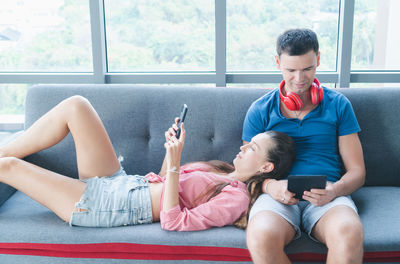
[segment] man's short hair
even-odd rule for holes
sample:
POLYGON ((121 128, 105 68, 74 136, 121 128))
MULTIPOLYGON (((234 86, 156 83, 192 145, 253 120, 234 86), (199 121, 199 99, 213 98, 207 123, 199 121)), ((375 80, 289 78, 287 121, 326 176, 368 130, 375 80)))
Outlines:
POLYGON ((312 30, 308 29, 291 29, 286 31, 278 37, 277 41, 276 50, 279 57, 283 52, 291 56, 296 56, 303 55, 312 50, 317 54, 319 50, 319 45, 318 41, 317 36, 312 30))

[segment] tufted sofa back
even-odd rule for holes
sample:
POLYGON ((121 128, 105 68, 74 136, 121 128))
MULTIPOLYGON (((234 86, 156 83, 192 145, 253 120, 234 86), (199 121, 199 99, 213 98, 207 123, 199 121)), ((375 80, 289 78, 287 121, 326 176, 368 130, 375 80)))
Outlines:
MULTIPOLYGON (((42 115, 62 100, 73 95, 82 95, 90 101, 99 114, 109 134, 117 155, 124 157, 123 166, 129 174, 145 174, 150 171, 159 172, 165 152, 163 145, 165 132, 179 113, 182 104, 186 103, 189 108, 185 124, 187 134, 182 163, 193 161, 217 159, 231 162, 237 153, 242 143, 241 138, 243 121, 247 110, 251 103, 269 90, 263 89, 246 88, 184 87, 92 84, 94 85, 38 85, 29 89, 26 102, 25 129, 42 115)), ((390 88, 336 89, 346 95, 352 103, 362 130, 360 136, 363 146, 367 170, 367 185, 385 185, 400 186, 400 163, 398 159, 400 152, 400 141, 398 137, 400 126, 400 104, 396 103, 400 97, 400 89, 390 88)), ((76 155, 71 135, 56 146, 27 157, 28 161, 71 177, 77 177, 76 155)))

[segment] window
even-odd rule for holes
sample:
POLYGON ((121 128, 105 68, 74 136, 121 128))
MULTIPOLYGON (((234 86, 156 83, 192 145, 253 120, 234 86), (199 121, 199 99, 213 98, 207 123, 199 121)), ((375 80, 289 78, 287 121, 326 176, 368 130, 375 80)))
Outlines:
POLYGON ((275 87, 282 77, 275 64, 276 42, 278 35, 291 28, 311 28, 317 33, 320 44, 321 62, 317 75, 321 82, 329 88, 340 87, 400 86, 400 52, 397 46, 400 41, 396 26, 400 24, 400 0, 306 0, 302 1, 290 0, 191 0, 164 1, 160 0, 93 0, 88 1, 74 0, 18 0, 12 1, 0 0, 0 130, 4 128, 2 124, 23 118, 26 88, 36 83, 122 83, 171 85, 182 84, 225 86, 234 88, 247 87, 275 87), (340 17, 346 22, 354 20, 353 30, 347 24, 339 25, 340 17))
POLYGON ((276 70, 276 65, 274 57, 276 54, 276 39, 285 29, 298 28, 312 28, 317 34, 320 42, 321 58, 321 64, 318 70, 328 70, 332 71, 336 70, 336 61, 338 32, 339 0, 323 0, 319 1, 311 0, 298 1, 284 0, 258 1, 234 0, 227 0, 227 71, 247 71, 276 70))
POLYGON ((10 114, 13 115, 24 115, 24 107, 27 90, 28 84, 0 84, 0 115, 10 114))
POLYGON ((105 0, 108 67, 109 72, 141 72, 150 71, 154 72, 167 71, 215 71, 215 12, 214 1, 195 0, 191 1, 180 0, 172 1, 155 0, 147 1, 105 0))
POLYGON ((73 71, 88 72, 92 72, 91 39, 89 6, 88 1, 40 0, 35 1, 27 0, 22 0, 10 1, 0 0, 0 72, 69 72, 73 71))
POLYGON ((398 46, 400 42, 400 36, 398 32, 398 26, 400 23, 400 16, 398 15, 400 11, 400 1, 380 0, 357 0, 355 3, 354 26, 352 57, 352 70, 400 70, 400 50, 398 46))
POLYGON ((25 101, 28 84, 0 84, 0 141, 3 134, 1 133, 3 129, 4 130, 10 131, 23 129, 25 103, 25 101))
POLYGON ((400 88, 400 84, 398 83, 351 83, 351 88, 361 88, 363 89, 368 88, 372 88, 389 87, 400 88))

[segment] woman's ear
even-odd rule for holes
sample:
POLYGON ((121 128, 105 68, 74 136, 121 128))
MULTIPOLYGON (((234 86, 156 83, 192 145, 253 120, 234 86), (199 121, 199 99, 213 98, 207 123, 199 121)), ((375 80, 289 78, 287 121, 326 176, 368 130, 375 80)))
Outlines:
POLYGON ((262 166, 260 170, 260 172, 264 173, 268 173, 274 170, 274 164, 272 162, 268 162, 262 166))

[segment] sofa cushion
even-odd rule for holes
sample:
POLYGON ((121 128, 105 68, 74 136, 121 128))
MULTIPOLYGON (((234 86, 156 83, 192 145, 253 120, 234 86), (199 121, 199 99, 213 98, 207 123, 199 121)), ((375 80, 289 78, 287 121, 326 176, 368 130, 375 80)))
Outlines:
POLYGON ((183 259, 241 261, 249 261, 249 255, 245 247, 245 232, 233 227, 215 228, 200 232, 178 232, 162 230, 159 223, 131 226, 108 228, 95 228, 71 227, 46 208, 31 199, 21 192, 17 192, 0 207, 0 253, 7 254, 40 255, 64 257, 142 259, 158 259, 162 260, 175 259, 183 259))
POLYGON ((336 89, 348 97, 352 105, 361 128, 359 135, 362 144, 367 174, 366 181, 366 186, 400 186, 400 177, 398 177, 400 169, 400 162, 398 162, 400 151, 400 142, 399 138, 400 124, 399 120, 400 106, 397 98, 400 98, 400 89, 393 87, 372 88, 362 89, 358 88, 348 89, 336 89))
MULTIPOLYGON (((0 207, 0 235, 1 239, 0 248, 0 254, 13 254, 81 258, 108 258, 162 260, 176 260, 243 261, 251 261, 246 245, 244 231, 233 227, 214 228, 199 232, 176 232, 162 230, 159 223, 135 226, 108 228, 95 228, 71 227, 46 208, 39 204, 20 192, 16 192, 13 196, 0 207)), ((382 262, 389 261, 400 261, 400 217, 396 210, 385 209, 382 205, 399 198, 400 187, 364 187, 355 193, 353 197, 359 209, 365 232, 365 261, 378 260, 382 262)), ((286 252, 293 261, 311 260, 324 261, 326 257, 326 247, 322 244, 311 241, 304 233, 301 238, 290 243, 286 248, 286 252)))
POLYGON ((363 187, 352 195, 353 199, 358 207, 359 213, 363 223, 364 229, 365 247, 365 251, 370 252, 376 252, 389 251, 400 252, 400 215, 399 211, 400 191, 400 187, 363 187))

